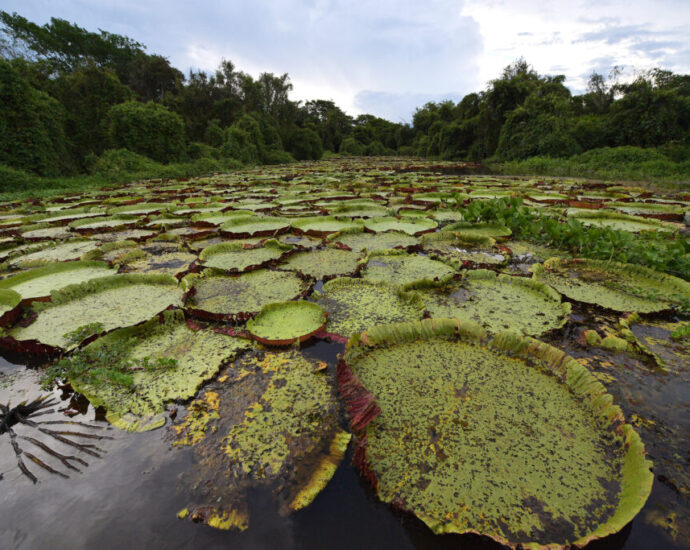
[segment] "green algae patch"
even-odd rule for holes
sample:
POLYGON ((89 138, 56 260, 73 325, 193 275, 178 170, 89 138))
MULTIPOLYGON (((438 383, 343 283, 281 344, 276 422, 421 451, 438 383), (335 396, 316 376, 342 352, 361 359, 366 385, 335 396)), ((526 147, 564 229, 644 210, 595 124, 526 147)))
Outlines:
POLYGON ((533 278, 538 281, 544 282, 572 300, 593 304, 620 312, 630 312, 649 313, 667 310, 674 306, 687 304, 690 299, 690 282, 640 266, 615 262, 594 260, 552 258, 543 263, 532 266, 533 278))
POLYGON ((180 310, 163 312, 160 319, 155 318, 143 324, 114 331, 86 346, 82 351, 95 357, 107 355, 110 349, 117 347, 127 350, 120 360, 131 370, 132 384, 127 386, 109 383, 95 383, 78 377, 69 379, 75 390, 88 398, 92 405, 105 407, 107 420, 120 429, 131 431, 145 431, 159 427, 165 423, 164 406, 171 401, 193 397, 202 383, 216 375, 223 364, 234 360, 239 353, 250 346, 249 341, 217 333, 211 330, 193 330, 188 327, 180 310))
POLYGON ((306 294, 312 285, 293 272, 275 271, 261 269, 234 276, 227 276, 207 270, 201 275, 189 275, 183 279, 183 283, 188 289, 185 307, 197 316, 221 320, 241 320, 251 317, 267 304, 292 300, 306 294))
POLYGON ((277 217, 241 216, 229 220, 221 225, 221 233, 234 238, 274 236, 289 230, 291 221, 290 219, 277 217))
POLYGON ((607 227, 612 229, 636 233, 644 231, 651 231, 670 232, 677 231, 678 227, 673 224, 639 216, 624 214, 611 211, 601 210, 594 211, 579 211, 569 214, 568 219, 575 219, 581 223, 588 226, 607 227))
POLYGON ((304 342, 317 332, 323 329, 326 323, 326 314, 320 306, 312 302, 300 300, 278 303, 274 303, 264 306, 254 318, 248 321, 246 327, 252 338, 264 344, 276 346, 283 346, 298 342, 304 342))
POLYGON ((343 456, 350 436, 338 427, 338 406, 334 391, 324 371, 296 350, 278 353, 258 352, 246 354, 223 371, 217 381, 210 384, 199 398, 190 405, 189 414, 172 429, 177 438, 173 446, 193 445, 195 455, 195 467, 180 478, 191 494, 191 501, 186 507, 192 519, 220 528, 242 529, 231 522, 220 526, 209 520, 213 517, 243 517, 245 529, 250 520, 246 499, 247 491, 259 487, 271 489, 277 498, 280 512, 286 514, 306 506, 328 483, 343 456))
POLYGON ((397 231, 388 231, 380 233, 375 233, 365 232, 361 227, 354 230, 340 232, 330 235, 326 238, 327 242, 337 242, 346 246, 356 252, 373 251, 399 248, 404 249, 415 246, 419 244, 419 240, 409 234, 397 231))
POLYGON ((468 271, 460 283, 448 285, 430 285, 415 291, 421 298, 432 317, 441 318, 457 318, 464 321, 476 322, 492 333, 510 330, 532 336, 537 336, 561 327, 567 322, 571 309, 571 304, 561 301, 560 295, 550 287, 534 280, 502 274, 498 275, 492 271, 480 269, 468 271))
POLYGON ((370 231, 375 232, 397 231, 406 233, 413 236, 418 236, 425 233, 434 231, 439 223, 426 217, 406 217, 401 219, 393 217, 379 217, 365 221, 365 228, 370 231))
POLYGON ((292 221, 292 226, 296 231, 313 236, 322 236, 352 228, 362 226, 364 221, 356 219, 341 219, 334 216, 316 216, 297 219, 292 221))
POLYGON ((500 333, 489 341, 480 326, 449 319, 431 319, 420 322, 377 327, 351 338, 338 373, 340 389, 359 442, 354 463, 373 484, 381 500, 416 515, 435 533, 478 533, 512 547, 539 548, 578 547, 621 530, 642 508, 651 490, 653 476, 640 439, 602 386, 582 365, 552 346, 512 333, 500 333))
POLYGON ((227 242, 212 245, 202 250, 199 257, 205 266, 229 272, 239 272, 262 267, 273 261, 277 261, 287 253, 293 250, 293 247, 271 239, 259 246, 248 247, 240 243, 227 242))
POLYGON ((360 266, 359 262, 361 254, 357 252, 332 248, 326 248, 303 252, 299 252, 289 257, 280 267, 284 269, 295 271, 318 280, 326 279, 338 276, 350 275, 356 272, 360 266))
POLYGON ((383 282, 399 286, 422 280, 445 280, 450 278, 457 272, 453 268, 442 262, 418 255, 408 254, 403 252, 387 250, 388 251, 377 251, 368 255, 366 265, 362 271, 362 277, 366 280, 373 282, 383 282))
POLYGON ((35 340, 46 345, 63 349, 71 347, 66 335, 79 327, 93 323, 101 323, 104 331, 134 325, 147 320, 171 306, 180 306, 182 302, 182 292, 174 278, 168 275, 155 275, 125 274, 98 278, 76 285, 71 285, 51 293, 51 303, 44 304, 34 303, 33 308, 38 314, 32 323, 24 327, 18 326, 11 330, 10 335, 17 340, 35 340))
POLYGON ((78 284, 93 279, 117 274, 106 262, 92 261, 77 261, 73 262, 60 262, 28 270, 0 281, 0 289, 10 289, 19 293, 23 299, 48 297, 52 291, 59 290, 71 284, 78 284))
POLYGON ((424 309, 420 300, 400 292, 386 283, 373 283, 363 279, 337 278, 325 283, 320 293, 314 293, 313 298, 328 313, 327 332, 346 337, 377 325, 420 319, 424 309))

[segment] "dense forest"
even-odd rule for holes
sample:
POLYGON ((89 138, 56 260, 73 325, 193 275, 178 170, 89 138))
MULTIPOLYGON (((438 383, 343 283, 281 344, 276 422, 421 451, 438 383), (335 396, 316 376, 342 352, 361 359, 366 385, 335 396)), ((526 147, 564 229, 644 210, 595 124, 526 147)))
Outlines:
POLYGON ((593 73, 586 93, 574 96, 564 84, 565 77, 540 75, 522 58, 509 66, 481 92, 469 94, 459 102, 428 103, 415 111, 411 124, 394 123, 371 115, 349 116, 332 101, 319 99, 305 102, 290 101, 291 82, 287 74, 262 73, 256 78, 239 70, 227 60, 213 74, 193 70, 186 76, 160 55, 147 53, 146 46, 129 38, 104 31, 92 32, 56 17, 42 27, 15 13, 0 12, 0 166, 5 179, 25 174, 51 177, 89 173, 135 173, 163 165, 187 166, 190 172, 321 158, 328 154, 357 155, 407 155, 454 160, 522 162, 526 159, 577 159, 582 162, 612 158, 627 162, 645 162, 667 171, 677 167, 679 173, 690 173, 690 75, 679 75, 660 69, 647 71, 628 84, 593 73))

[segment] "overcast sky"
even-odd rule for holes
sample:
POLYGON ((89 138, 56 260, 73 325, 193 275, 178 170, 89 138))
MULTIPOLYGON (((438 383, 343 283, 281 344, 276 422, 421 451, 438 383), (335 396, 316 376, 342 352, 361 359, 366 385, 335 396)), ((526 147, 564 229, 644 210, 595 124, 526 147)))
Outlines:
POLYGON ((588 75, 594 70, 606 75, 614 65, 641 70, 657 66, 690 74, 690 0, 398 0, 196 0, 2 0, 1 9, 16 12, 37 23, 47 23, 51 16, 64 18, 90 30, 102 29, 128 36, 147 45, 148 51, 168 57, 174 66, 187 73, 190 67, 213 71, 223 57, 232 61, 237 68, 256 76, 262 72, 289 73, 294 87, 292 100, 331 99, 351 115, 368 112, 396 122, 410 120, 416 106, 447 98, 457 101, 468 93, 481 90, 510 63, 522 55, 540 74, 566 74, 566 83, 575 94, 584 90, 588 75))

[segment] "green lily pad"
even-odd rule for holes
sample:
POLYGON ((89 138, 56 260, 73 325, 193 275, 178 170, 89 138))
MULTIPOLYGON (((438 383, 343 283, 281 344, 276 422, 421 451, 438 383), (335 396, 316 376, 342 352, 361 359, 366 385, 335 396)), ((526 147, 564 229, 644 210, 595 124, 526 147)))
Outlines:
POLYGON ((182 479, 189 488, 192 500, 178 515, 222 529, 245 530, 250 521, 246 498, 247 491, 254 487, 272 488, 278 500, 281 512, 286 514, 307 506, 327 484, 343 457, 351 435, 338 427, 338 404, 333 390, 320 366, 295 350, 279 353, 261 352, 246 355, 224 370, 218 380, 207 387, 202 396, 191 404, 187 417, 173 429, 178 439, 172 445, 179 446, 193 445, 196 459, 194 466, 182 479))
POLYGON ((96 261, 76 261, 55 263, 23 272, 0 281, 0 289, 10 289, 19 293, 23 299, 45 297, 50 295, 52 291, 61 289, 72 284, 78 284, 89 280, 116 274, 116 270, 110 268, 107 263, 96 261))
POLYGON ((88 232, 112 230, 127 227, 133 227, 139 219, 135 216, 127 215, 129 216, 113 216, 101 217, 94 219, 88 219, 78 220, 70 223, 69 227, 78 232, 88 232))
POLYGON ((147 320, 171 306, 181 306, 182 291, 174 278, 168 275, 154 275, 126 274, 99 278, 76 285, 71 285, 51 294, 52 302, 44 304, 34 303, 32 307, 38 314, 37 318, 26 327, 14 327, 9 334, 18 341, 35 340, 46 345, 64 349, 70 347, 67 334, 82 326, 94 323, 101 323, 104 331, 134 325, 147 320))
POLYGON ((221 229, 222 233, 232 237, 247 237, 274 236, 287 231, 290 226, 291 220, 286 218, 272 217, 245 216, 236 217, 222 224, 221 229))
POLYGON ((292 227, 296 230, 307 234, 308 235, 319 236, 326 235, 347 229, 360 226, 364 223, 360 220, 354 219, 339 219, 334 216, 316 216, 314 217, 308 217, 297 219, 292 222, 292 227))
POLYGON ((408 217, 400 219, 393 217, 379 217, 364 221, 366 229, 374 232, 399 231, 415 236, 432 231, 438 226, 438 222, 425 217, 408 217))
POLYGON ((307 293, 311 285, 295 273, 262 269, 235 276, 226 276, 206 271, 201 275, 188 275, 183 280, 183 284, 195 290, 187 296, 186 307, 198 314, 219 320, 251 317, 267 304, 295 299, 307 293))
POLYGON ((514 547, 579 546, 619 531, 635 517, 650 494, 653 478, 642 442, 603 387, 583 366, 553 347, 513 333, 501 333, 489 342, 480 326, 456 321, 431 319, 416 323, 382 326, 351 338, 339 374, 340 391, 350 411, 351 423, 360 441, 355 462, 374 486, 380 499, 415 514, 435 533, 477 533, 514 547))
POLYGON ((360 253, 351 251, 332 248, 326 248, 303 252, 299 252, 289 257, 286 261, 281 264, 281 268, 296 271, 313 278, 319 280, 345 275, 353 274, 359 267, 360 253))
POLYGON ((47 263, 72 260, 76 260, 98 247, 98 243, 92 240, 79 239, 58 244, 52 244, 48 246, 43 246, 36 250, 10 259, 8 263, 21 268, 37 266, 47 263))
POLYGON ((677 231, 678 227, 672 224, 653 219, 603 210, 598 210, 594 211, 580 211, 574 212, 567 217, 574 219, 588 226, 607 227, 618 230, 636 233, 643 231, 655 231, 670 232, 677 231))
POLYGON ((97 358, 99 353, 107 355, 109 350, 116 346, 123 347, 128 351, 122 359, 135 365, 144 364, 132 373, 132 385, 127 387, 107 382, 97 384, 79 377, 71 378, 70 382, 76 391, 87 397, 93 406, 104 406, 106 410, 106 420, 121 429, 131 431, 146 431, 165 425, 164 405, 174 400, 187 399, 194 396, 202 383, 216 375, 223 364, 234 360, 239 352, 249 347, 249 341, 220 334, 208 329, 195 331, 188 327, 180 310, 164 312, 161 319, 155 318, 141 325, 116 330, 88 345, 83 352, 97 358), (168 367, 153 366, 158 359, 173 360, 168 367))
POLYGON ((294 250, 292 246, 279 243, 274 238, 257 247, 246 247, 239 243, 222 243, 212 245, 202 250, 199 257, 205 266, 232 272, 236 272, 259 268, 273 261, 277 261, 288 252, 294 250))
POLYGON ((474 321, 493 333, 510 330, 533 336, 538 336, 554 329, 562 327, 567 321, 571 310, 571 304, 561 301, 560 295, 550 287, 534 280, 502 274, 498 275, 493 271, 478 269, 467 272, 461 283, 449 285, 430 286, 416 290, 432 317, 441 318, 457 318, 464 321, 474 321))
POLYGON ((485 236, 483 237, 499 238, 511 236, 512 231, 508 228, 500 224, 492 223, 478 223, 464 222, 465 221, 451 224, 445 227, 444 230, 458 232, 464 235, 485 236))
POLYGON ((325 283, 320 293, 314 293, 314 297, 319 305, 328 312, 327 332, 346 337, 377 325, 421 319, 423 308, 421 301, 405 294, 385 283, 373 283, 363 279, 343 278, 337 278, 325 283))
POLYGON ((291 344, 295 342, 304 342, 315 333, 323 329, 326 322, 326 314, 320 306, 311 302, 301 300, 269 304, 263 307, 255 317, 247 322, 246 328, 254 339, 264 344, 281 346, 291 344))
POLYGON ((397 231, 388 231, 380 233, 372 233, 366 232, 360 228, 350 231, 338 232, 327 237, 327 242, 339 242, 357 252, 381 250, 400 248, 407 248, 419 244, 419 240, 409 234, 397 231))
POLYGON ((687 304, 690 299, 690 282, 640 266, 615 262, 592 260, 552 258, 543 263, 532 266, 533 278, 551 286, 572 300, 593 304, 617 311, 647 313, 662 311, 679 304, 687 304))
POLYGON ((426 279, 433 280, 445 280, 452 277, 455 273, 454 269, 442 262, 418 255, 408 254, 403 252, 386 250, 373 252, 368 256, 366 265, 362 271, 362 277, 366 280, 374 282, 384 282, 399 286, 426 279))

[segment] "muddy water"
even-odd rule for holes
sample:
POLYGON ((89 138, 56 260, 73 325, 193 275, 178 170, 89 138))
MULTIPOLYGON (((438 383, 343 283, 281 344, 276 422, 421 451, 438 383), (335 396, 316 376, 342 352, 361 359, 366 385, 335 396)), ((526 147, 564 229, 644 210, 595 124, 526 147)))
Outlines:
MULTIPOLYGON (((270 493, 256 492, 249 495, 251 526, 245 533, 225 532, 176 518, 176 513, 188 502, 177 476, 193 466, 193 453, 188 449, 169 449, 165 428, 142 434, 128 434, 111 428, 102 432, 114 439, 96 442, 105 451, 102 458, 85 457, 90 466, 67 480, 40 470, 33 464, 29 466, 40 481, 35 486, 19 472, 7 434, 0 436, 0 536, 0 548, 57 549, 97 548, 101 550, 129 548, 231 548, 235 550, 290 549, 487 549, 500 547, 477 536, 434 535, 419 521, 409 515, 397 513, 378 501, 372 491, 352 467, 350 452, 328 486, 308 508, 288 517, 279 517, 270 493)), ((590 547, 600 549, 632 549, 683 548, 672 544, 662 529, 648 525, 640 519, 644 513, 622 532, 590 547)), ((7 402, 11 393, 14 405, 24 398, 32 399, 40 394, 35 371, 3 361, 0 365, 0 402, 7 402)), ((55 390, 54 395, 62 400, 58 409, 82 407, 83 412, 72 419, 107 427, 89 404, 71 402, 72 397, 55 390)), ((321 342, 304 348, 308 355, 328 362, 333 376, 336 356, 343 346, 321 342)), ((656 482, 647 508, 651 509, 678 496, 664 484, 656 482)), ((68 447, 48 441, 54 449, 67 454, 74 454, 68 447)), ((17 426, 15 431, 46 440, 23 426, 17 426)), ((57 411, 40 419, 65 419, 64 413, 57 411)))

